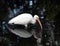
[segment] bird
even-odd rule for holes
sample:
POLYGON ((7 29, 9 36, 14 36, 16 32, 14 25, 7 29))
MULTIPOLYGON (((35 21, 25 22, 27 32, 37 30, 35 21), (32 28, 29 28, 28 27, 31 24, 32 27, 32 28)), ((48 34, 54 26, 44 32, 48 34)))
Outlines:
POLYGON ((34 17, 29 13, 24 13, 22 14, 21 14, 9 20, 8 24, 16 24, 23 25, 27 28, 29 23, 34 24, 37 22, 39 23, 41 29, 43 29, 42 24, 40 20, 38 15, 34 15, 34 17))

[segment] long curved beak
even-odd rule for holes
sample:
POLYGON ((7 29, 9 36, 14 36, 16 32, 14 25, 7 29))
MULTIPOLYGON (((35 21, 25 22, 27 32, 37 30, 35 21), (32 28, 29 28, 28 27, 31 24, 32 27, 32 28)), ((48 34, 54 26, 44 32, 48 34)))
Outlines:
POLYGON ((39 18, 36 19, 39 24, 41 28, 42 31, 43 28, 42 23, 41 22, 39 18))

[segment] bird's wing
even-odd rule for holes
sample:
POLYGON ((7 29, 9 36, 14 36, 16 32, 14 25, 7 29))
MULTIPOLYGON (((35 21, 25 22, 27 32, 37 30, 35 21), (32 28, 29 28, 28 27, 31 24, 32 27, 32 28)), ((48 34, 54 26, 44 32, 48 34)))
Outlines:
POLYGON ((19 15, 10 20, 9 23, 20 24, 26 24, 30 22, 32 18, 33 17, 29 14, 21 14, 23 15, 19 15))

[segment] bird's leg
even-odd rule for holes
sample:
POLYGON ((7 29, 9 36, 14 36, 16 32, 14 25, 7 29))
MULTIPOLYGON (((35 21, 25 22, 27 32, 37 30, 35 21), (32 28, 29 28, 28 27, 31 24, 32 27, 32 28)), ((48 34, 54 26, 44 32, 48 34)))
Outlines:
POLYGON ((25 29, 27 30, 27 26, 29 25, 25 25, 25 29))
POLYGON ((14 29, 14 23, 12 23, 13 27, 13 31, 14 29))

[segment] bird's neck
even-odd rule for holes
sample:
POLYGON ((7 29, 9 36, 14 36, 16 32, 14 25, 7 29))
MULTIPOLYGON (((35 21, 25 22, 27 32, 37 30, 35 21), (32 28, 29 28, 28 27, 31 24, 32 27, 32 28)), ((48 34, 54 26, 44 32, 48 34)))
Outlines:
POLYGON ((35 24, 36 23, 36 19, 33 18, 31 21, 32 24, 35 24))

